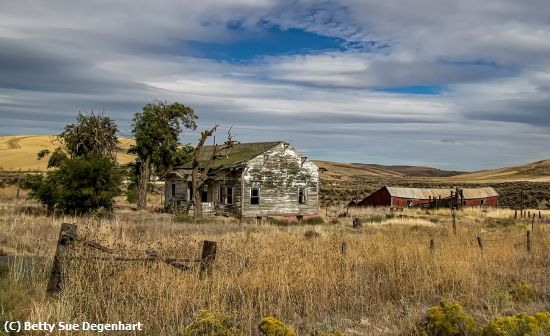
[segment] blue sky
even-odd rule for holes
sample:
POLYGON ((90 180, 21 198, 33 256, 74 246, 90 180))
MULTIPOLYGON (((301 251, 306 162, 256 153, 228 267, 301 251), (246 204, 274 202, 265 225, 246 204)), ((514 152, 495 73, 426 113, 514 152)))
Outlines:
MULTIPOLYGON (((550 157, 550 59, 550 17, 546 0, 496 0, 491 2, 438 0, 387 1, 355 0, 324 1, 260 0, 206 0, 199 2, 165 0, 159 3, 142 0, 98 3, 89 1, 76 3, 62 0, 31 4, 0 0, 0 135, 55 134, 80 111, 102 111, 117 120, 122 136, 130 136, 132 115, 152 100, 180 101, 198 112, 201 129, 221 123, 220 136, 232 125, 234 138, 240 142, 286 140, 313 159, 353 162, 426 165, 455 170, 474 170, 519 164, 550 157)), ((197 133, 184 133, 182 142, 196 142, 197 133)))

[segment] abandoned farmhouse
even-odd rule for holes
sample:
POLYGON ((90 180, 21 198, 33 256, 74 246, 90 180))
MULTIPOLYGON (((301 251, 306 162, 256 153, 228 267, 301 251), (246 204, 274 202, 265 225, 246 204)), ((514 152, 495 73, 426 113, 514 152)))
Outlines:
POLYGON ((459 189, 451 188, 414 188, 392 187, 387 186, 378 190, 355 204, 355 206, 366 207, 398 207, 402 208, 407 207, 430 206, 435 207, 449 207, 453 201, 458 203, 459 207, 498 207, 498 194, 492 187, 474 188, 463 188, 459 189))
MULTIPOLYGON (((318 193, 319 189, 319 168, 311 161, 287 143, 281 142, 238 143, 216 155, 201 194, 202 209, 205 214, 227 215, 239 218, 282 216, 291 219, 300 219, 318 215, 319 209, 318 193)), ((175 168, 165 177, 165 207, 191 206, 192 190, 192 167, 190 163, 175 168)), ((213 146, 205 146, 199 161, 199 168, 212 156, 213 146)))

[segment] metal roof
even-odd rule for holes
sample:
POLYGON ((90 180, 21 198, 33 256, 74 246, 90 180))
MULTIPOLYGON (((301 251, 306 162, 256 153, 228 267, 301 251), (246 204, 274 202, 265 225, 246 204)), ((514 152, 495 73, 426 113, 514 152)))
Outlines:
MULTIPOLYGON (((385 187, 392 197, 397 197, 411 199, 420 199, 439 198, 439 197, 444 198, 450 197, 451 191, 455 192, 456 188, 416 188, 394 187, 385 187)), ((484 187, 480 188, 462 188, 464 197, 466 199, 477 199, 498 196, 498 193, 491 187, 484 187)))

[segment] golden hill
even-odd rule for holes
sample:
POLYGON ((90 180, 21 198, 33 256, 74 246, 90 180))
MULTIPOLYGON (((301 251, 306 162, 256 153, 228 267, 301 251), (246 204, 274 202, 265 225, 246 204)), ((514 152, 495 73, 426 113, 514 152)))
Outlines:
POLYGON ((398 178, 405 176, 402 173, 396 172, 381 168, 360 164, 352 164, 323 161, 313 161, 318 167, 327 170, 321 174, 326 178, 340 178, 356 176, 364 177, 381 178, 389 179, 398 178))
MULTIPOLYGON (((3 170, 12 171, 22 170, 23 171, 44 171, 47 167, 47 159, 37 160, 37 153, 42 150, 46 149, 53 151, 57 146, 54 137, 45 135, 47 136, 0 136, 0 166, 3 170)), ((132 162, 135 157, 126 153, 133 140, 122 138, 120 140, 120 149, 117 157, 120 164, 132 162)))
POLYGON ((550 182, 550 160, 543 160, 519 166, 495 169, 457 175, 447 179, 450 181, 480 183, 515 182, 519 181, 538 182, 550 182))

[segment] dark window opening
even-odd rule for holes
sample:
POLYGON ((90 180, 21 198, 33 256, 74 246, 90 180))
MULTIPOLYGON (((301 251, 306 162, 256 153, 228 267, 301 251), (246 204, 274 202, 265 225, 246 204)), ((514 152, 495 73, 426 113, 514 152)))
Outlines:
POLYGON ((220 195, 219 199, 220 203, 225 204, 233 204, 233 187, 220 187, 220 195))
POLYGON ((232 187, 228 187, 226 191, 227 196, 226 200, 226 204, 233 204, 233 189, 232 187))
POLYGON ((298 191, 298 200, 299 204, 306 204, 307 202, 307 188, 305 187, 300 187, 298 191))
POLYGON ((203 189, 201 193, 201 202, 204 202, 202 203, 208 202, 208 194, 207 190, 203 189))
POLYGON ((252 187, 251 190, 250 203, 253 205, 259 205, 260 203, 260 189, 257 187, 252 187))
POLYGON ((412 207, 413 205, 413 201, 411 200, 407 200, 407 207, 412 207))
POLYGON ((482 199, 480 203, 481 206, 485 205, 485 199, 482 199))
POLYGON ((176 196, 176 185, 177 184, 173 183, 171 185, 171 196, 174 197, 176 196))

